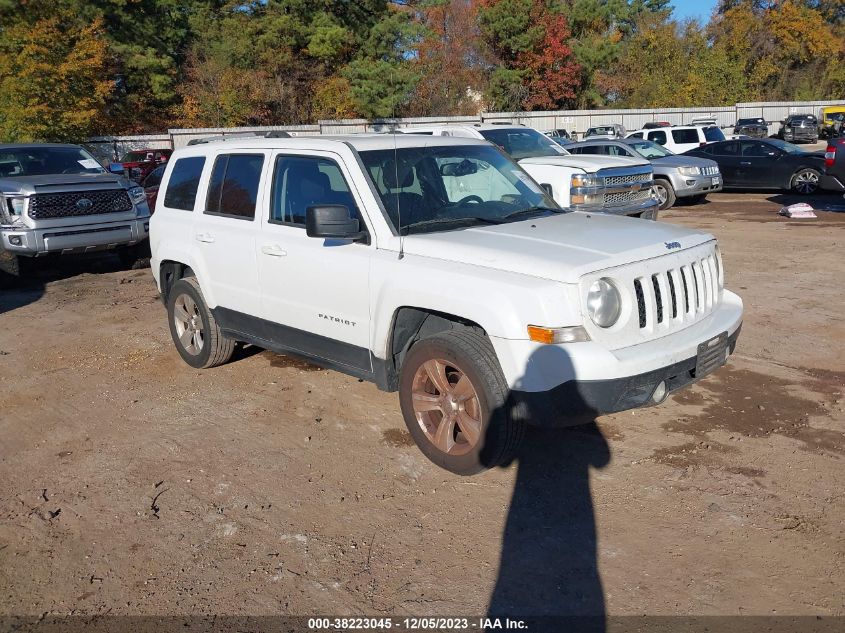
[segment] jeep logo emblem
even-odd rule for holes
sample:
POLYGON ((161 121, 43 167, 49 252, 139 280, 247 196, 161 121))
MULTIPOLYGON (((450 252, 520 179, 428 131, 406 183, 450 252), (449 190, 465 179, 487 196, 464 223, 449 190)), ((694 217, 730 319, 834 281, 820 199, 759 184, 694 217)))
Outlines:
POLYGON ((676 241, 672 241, 674 242, 665 242, 665 247, 669 250, 675 249, 679 249, 681 248, 681 244, 676 241))
POLYGON ((89 210, 93 207, 93 203, 90 199, 82 198, 77 201, 75 205, 77 209, 81 211, 85 211, 89 210))

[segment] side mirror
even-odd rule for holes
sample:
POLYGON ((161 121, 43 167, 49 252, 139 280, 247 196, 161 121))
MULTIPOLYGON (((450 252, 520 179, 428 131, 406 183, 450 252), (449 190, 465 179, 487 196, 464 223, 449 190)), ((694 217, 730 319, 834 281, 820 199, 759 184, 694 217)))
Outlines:
POLYGON ((359 221, 351 217, 348 208, 343 205, 319 205, 306 208, 306 233, 308 237, 336 239, 360 240, 366 237, 367 233, 360 230, 359 221))

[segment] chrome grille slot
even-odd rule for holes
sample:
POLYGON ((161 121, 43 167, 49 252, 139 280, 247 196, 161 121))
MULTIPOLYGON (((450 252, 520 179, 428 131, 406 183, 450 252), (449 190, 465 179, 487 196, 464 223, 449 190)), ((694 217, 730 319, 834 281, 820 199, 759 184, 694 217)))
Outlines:
POLYGON ((671 298, 672 314, 672 318, 676 319, 678 315, 678 305, 676 292, 675 287, 674 278, 675 270, 670 270, 667 274, 671 298))
POLYGON ((630 184, 640 182, 648 182, 649 178, 648 175, 638 174, 627 174, 629 175, 610 176, 604 177, 604 182, 605 186, 612 186, 630 184))
POLYGON ((685 266, 680 269, 683 284, 684 304, 684 314, 689 314, 690 310, 690 304, 689 300, 690 296, 689 288, 689 284, 686 271, 687 271, 687 267, 685 266))

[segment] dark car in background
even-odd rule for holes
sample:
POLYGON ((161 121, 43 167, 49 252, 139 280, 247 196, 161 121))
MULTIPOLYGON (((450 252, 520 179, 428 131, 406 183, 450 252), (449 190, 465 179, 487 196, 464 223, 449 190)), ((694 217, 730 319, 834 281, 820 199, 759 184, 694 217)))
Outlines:
POLYGON ((788 116, 782 123, 778 133, 778 137, 784 141, 796 143, 801 142, 814 143, 818 142, 819 137, 818 122, 817 118, 811 114, 796 114, 788 116))
POLYGON ((122 158, 120 162, 124 170, 128 170, 132 177, 138 181, 145 179, 147 175, 160 165, 167 162, 173 151, 172 149, 140 149, 127 152, 122 158))
POLYGON ((738 119, 733 129, 733 134, 747 136, 753 138, 767 138, 769 135, 767 122, 762 118, 743 118, 738 119))
POLYGON ((759 189, 773 189, 790 190, 803 195, 810 195, 826 184, 823 180, 825 158, 823 152, 807 152, 792 144, 776 139, 741 139, 714 143, 688 151, 686 155, 712 159, 718 163, 724 182, 724 188, 759 189))

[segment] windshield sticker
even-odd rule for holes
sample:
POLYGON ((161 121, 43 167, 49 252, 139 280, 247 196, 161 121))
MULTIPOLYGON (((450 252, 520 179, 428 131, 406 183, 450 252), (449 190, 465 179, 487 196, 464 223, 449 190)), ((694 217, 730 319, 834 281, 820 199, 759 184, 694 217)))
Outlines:
POLYGON ((532 191, 539 194, 543 194, 544 192, 526 173, 514 170, 511 173, 524 184, 532 191))
POLYGON ((100 164, 96 160, 92 159, 85 159, 76 161, 84 168, 87 169, 97 169, 101 168, 100 164))

